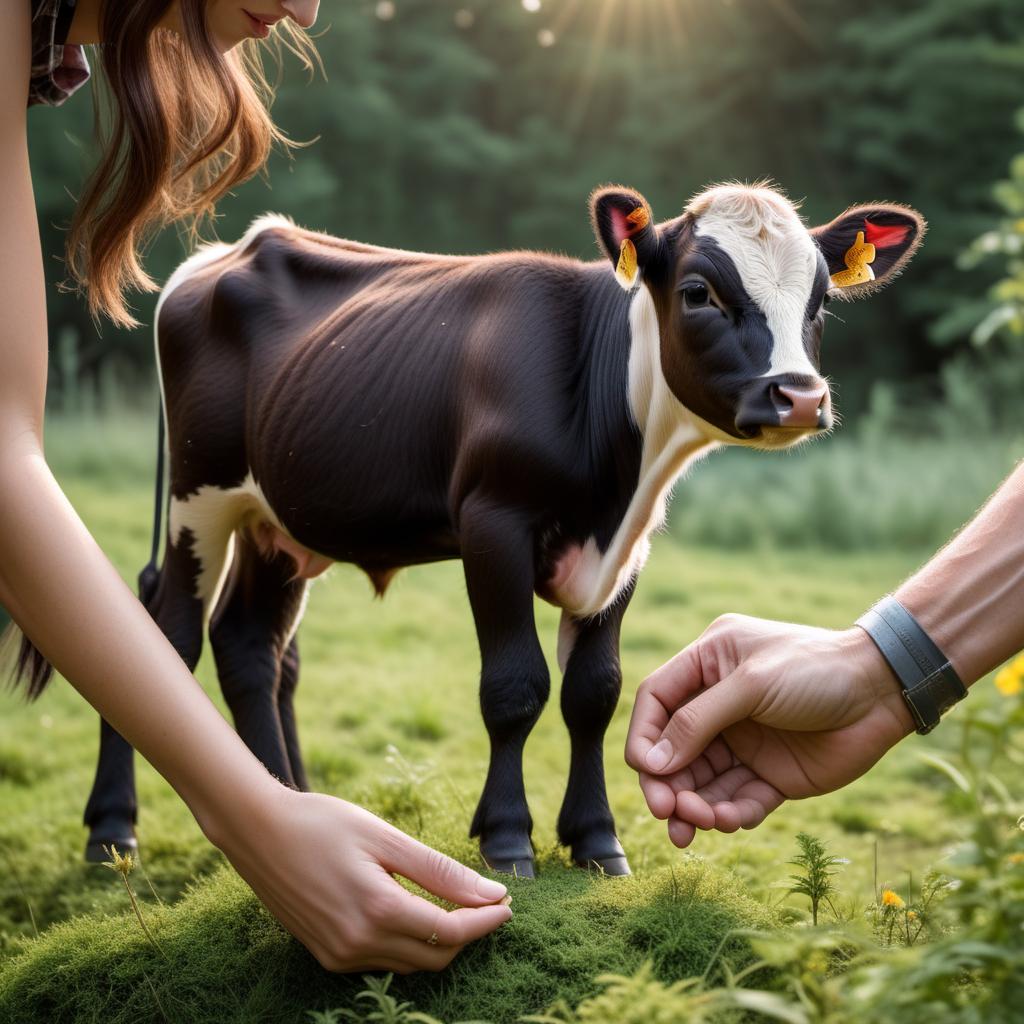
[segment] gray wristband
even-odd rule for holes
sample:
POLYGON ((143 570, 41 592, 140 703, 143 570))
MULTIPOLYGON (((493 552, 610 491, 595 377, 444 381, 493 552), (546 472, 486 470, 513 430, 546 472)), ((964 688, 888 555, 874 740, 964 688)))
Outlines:
POLYGON ((857 620, 856 624, 867 632, 897 677, 903 690, 903 694, 920 734, 927 734, 939 723, 941 715, 968 694, 966 688, 948 659, 910 613, 893 596, 886 596, 857 620))

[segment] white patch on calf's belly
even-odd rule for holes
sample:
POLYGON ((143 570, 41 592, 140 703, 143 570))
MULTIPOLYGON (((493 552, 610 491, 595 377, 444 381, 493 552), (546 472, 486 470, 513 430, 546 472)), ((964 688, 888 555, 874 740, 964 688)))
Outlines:
POLYGON ((184 498, 172 498, 170 503, 169 526, 170 541, 176 547, 180 544, 183 531, 187 529, 192 537, 192 553, 200 565, 194 583, 195 594, 204 604, 204 615, 207 619, 215 606, 233 556, 235 530, 248 525, 259 550, 268 558, 280 551, 287 553, 296 563, 295 578, 312 578, 322 573, 332 564, 331 560, 301 545, 285 530, 250 471, 239 486, 226 488, 205 484, 184 498))

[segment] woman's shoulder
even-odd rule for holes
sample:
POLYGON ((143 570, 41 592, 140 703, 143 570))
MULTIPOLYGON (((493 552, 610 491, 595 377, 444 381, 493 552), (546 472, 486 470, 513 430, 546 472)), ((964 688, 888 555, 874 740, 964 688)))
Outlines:
POLYGON ((32 14, 31 29, 32 61, 28 105, 41 104, 59 106, 89 78, 90 70, 82 46, 65 44, 74 10, 75 0, 27 0, 32 14))

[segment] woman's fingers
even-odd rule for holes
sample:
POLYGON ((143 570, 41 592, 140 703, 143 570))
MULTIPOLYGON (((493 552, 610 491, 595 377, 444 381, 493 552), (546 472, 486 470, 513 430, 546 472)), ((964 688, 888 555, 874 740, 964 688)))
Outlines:
POLYGON ((496 903, 508 893, 503 884, 485 877, 455 860, 392 828, 381 852, 380 863, 387 871, 403 875, 437 896, 463 906, 476 907, 496 903))
POLYGON ((396 934, 389 937, 383 949, 389 959, 397 961, 405 967, 407 972, 420 970, 439 971, 447 967, 461 950, 462 946, 451 947, 412 938, 405 935, 396 934))
POLYGON ((406 937, 427 943, 432 937, 436 937, 436 945, 447 947, 460 947, 488 934, 512 917, 510 908, 503 904, 492 904, 475 908, 461 908, 448 911, 394 884, 401 890, 402 897, 388 908, 389 929, 406 937))

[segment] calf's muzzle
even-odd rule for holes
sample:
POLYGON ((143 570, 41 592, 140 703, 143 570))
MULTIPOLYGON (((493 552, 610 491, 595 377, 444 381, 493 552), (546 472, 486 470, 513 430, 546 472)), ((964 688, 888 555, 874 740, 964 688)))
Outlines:
POLYGON ((831 401, 828 385, 821 378, 791 375, 759 378, 741 394, 737 407, 735 422, 737 433, 748 438, 756 437, 765 427, 807 430, 825 430, 832 426, 831 401))

